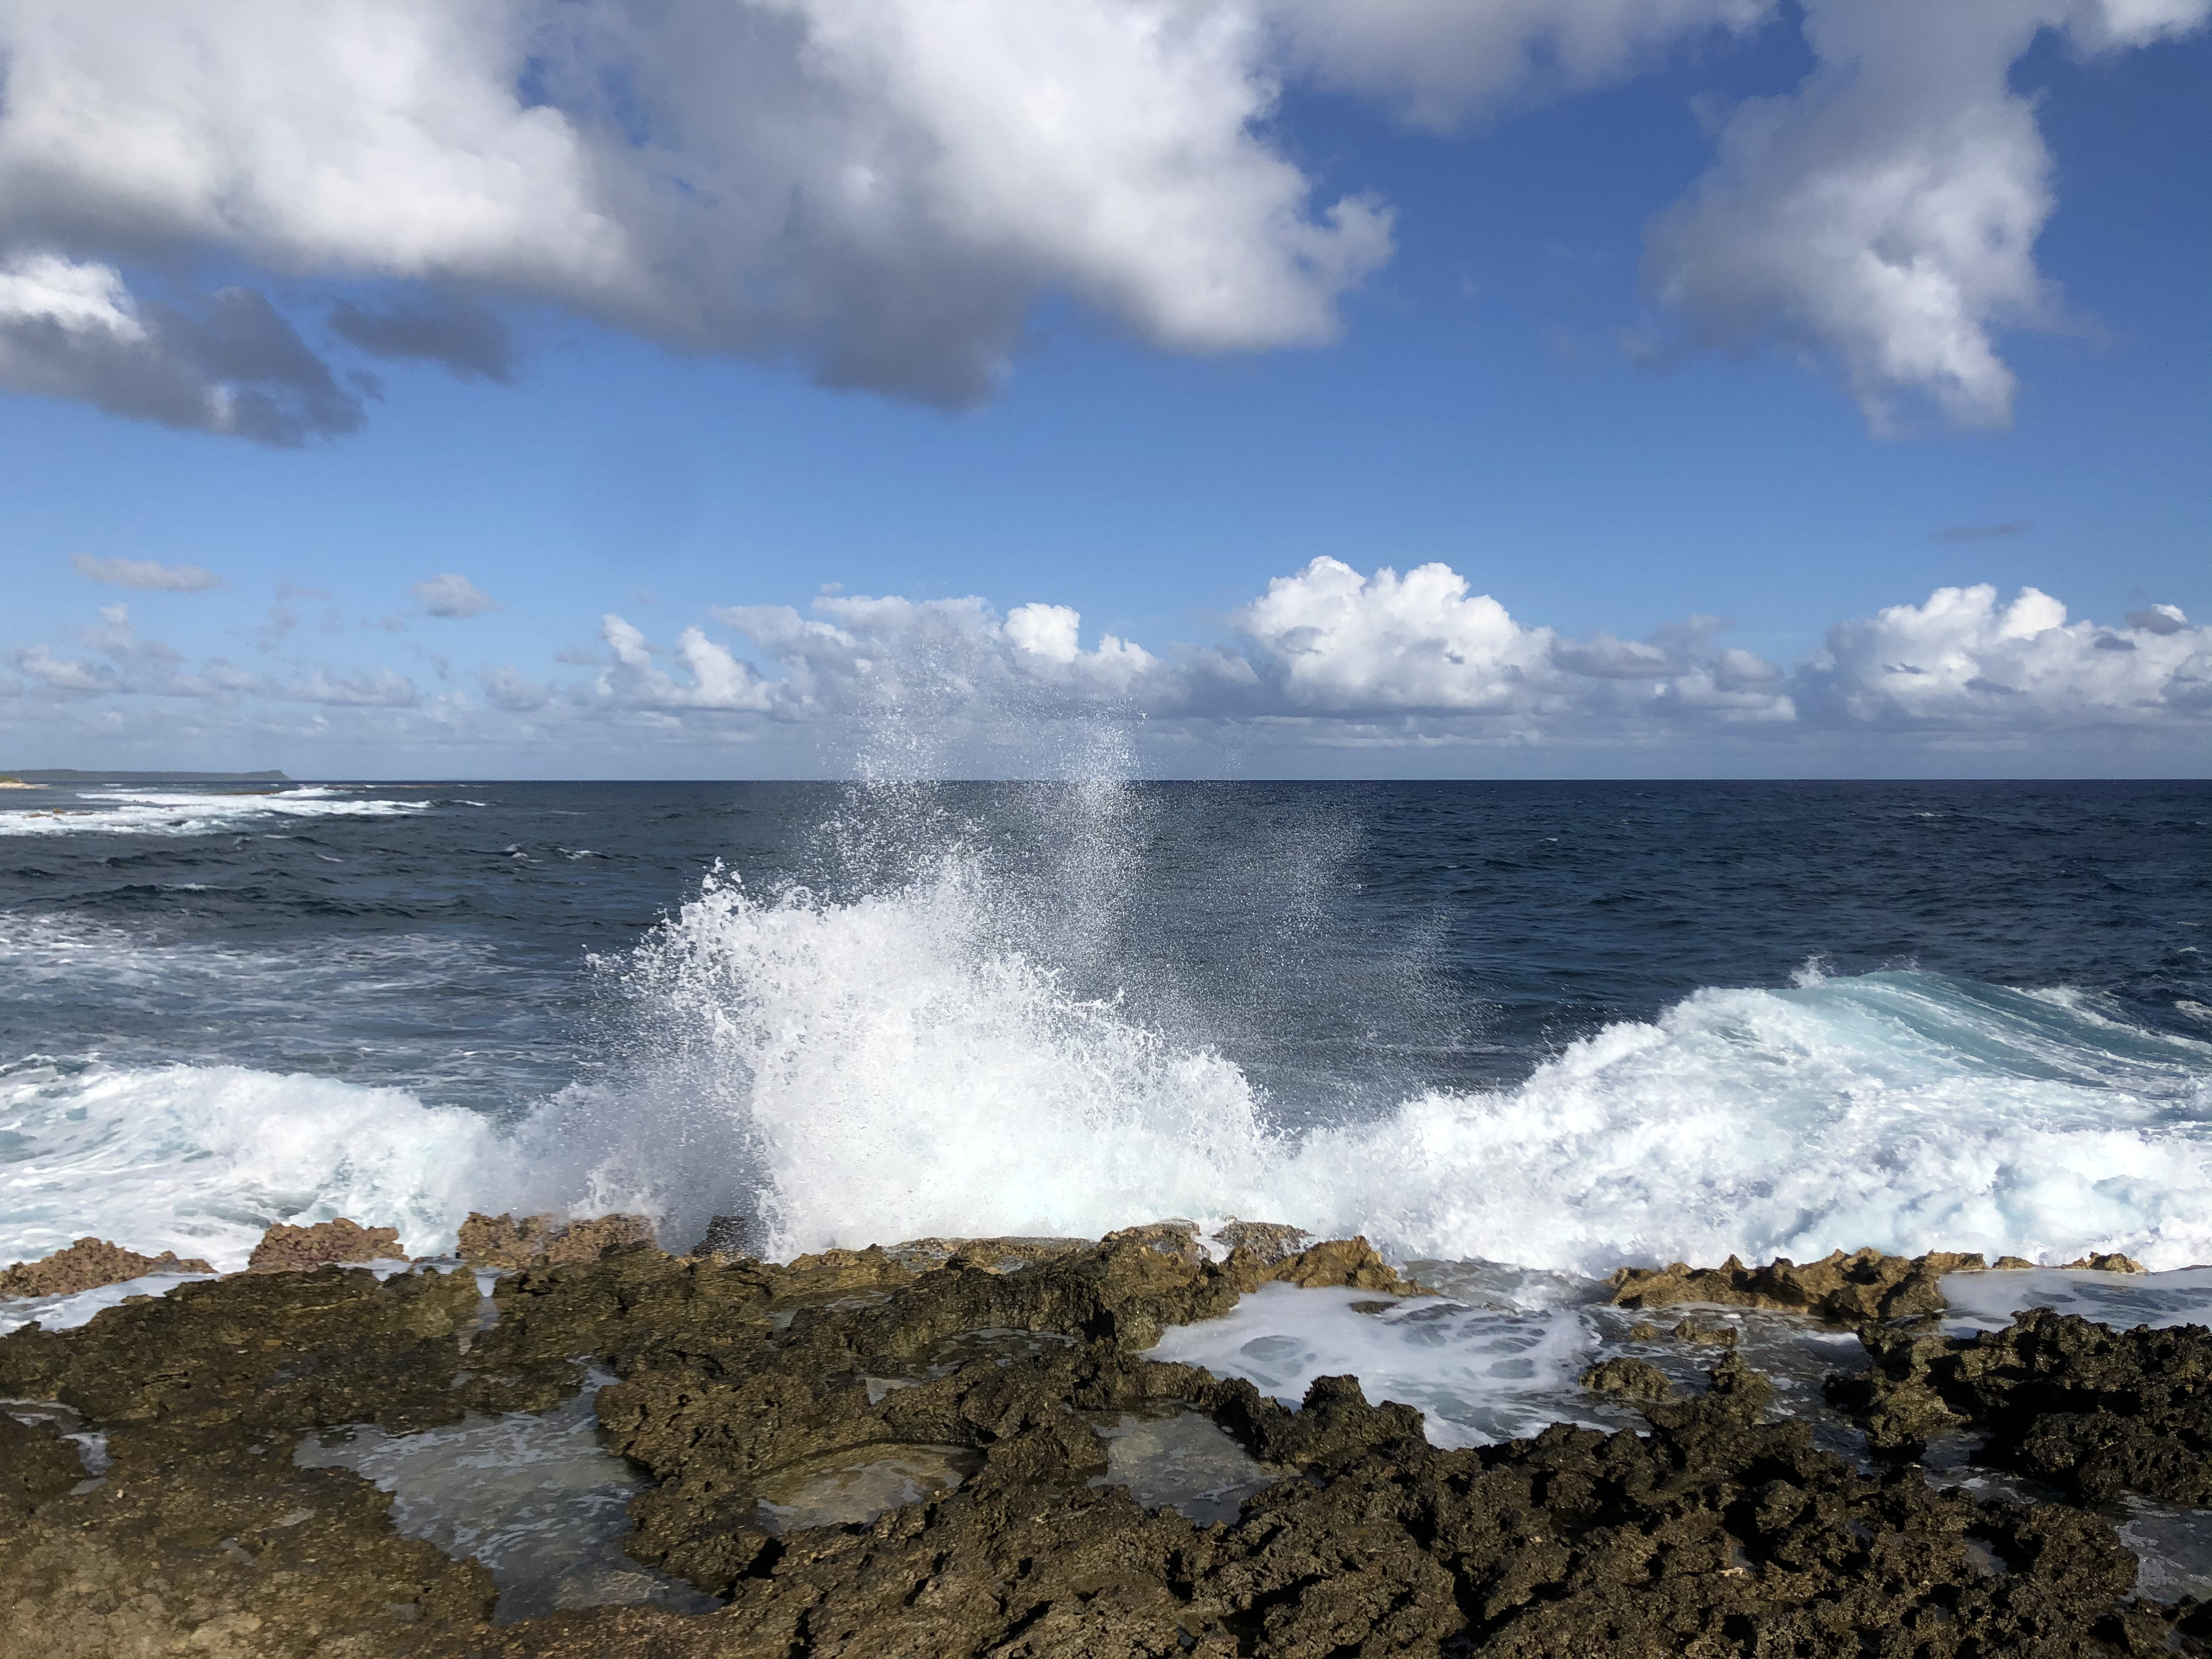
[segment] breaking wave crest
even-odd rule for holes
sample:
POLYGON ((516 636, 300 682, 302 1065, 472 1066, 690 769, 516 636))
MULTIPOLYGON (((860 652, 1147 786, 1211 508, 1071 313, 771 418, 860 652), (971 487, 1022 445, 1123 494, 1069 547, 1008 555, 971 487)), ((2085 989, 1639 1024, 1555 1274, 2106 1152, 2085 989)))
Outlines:
POLYGON ((931 1235, 1090 1234, 1169 1214, 1283 1219, 1328 1234, 1362 1231, 1397 1257, 1481 1258, 1593 1273, 1626 1260, 1815 1255, 1833 1248, 1975 1249, 2055 1260, 2118 1249, 2161 1268, 2212 1260, 2212 1044, 2136 1029, 2093 997, 2009 990, 1912 970, 1695 993, 1651 1021, 1616 1024, 1562 1050, 1509 1090, 1423 1096, 1357 1120, 1293 1132, 1231 1057, 1162 1036, 1116 1002, 1074 995, 976 859, 952 855, 908 882, 842 902, 800 890, 765 897, 720 874, 611 971, 636 1018, 636 1050, 626 1080, 571 1087, 510 1127, 397 1091, 234 1067, 19 1065, 0 1078, 0 1261, 40 1253, 84 1231, 234 1265, 268 1220, 337 1215, 399 1227, 410 1250, 440 1249, 470 1206, 647 1205, 680 1249, 714 1212, 751 1209, 778 1253, 931 1235))

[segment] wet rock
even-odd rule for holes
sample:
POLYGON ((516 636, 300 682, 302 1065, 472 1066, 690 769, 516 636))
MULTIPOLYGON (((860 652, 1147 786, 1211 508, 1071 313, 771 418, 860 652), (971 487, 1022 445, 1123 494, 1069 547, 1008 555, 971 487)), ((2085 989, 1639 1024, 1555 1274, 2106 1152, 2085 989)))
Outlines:
POLYGON ((2212 1505, 2212 1330, 2191 1326, 2122 1331, 2048 1310, 2030 1310, 2006 1329, 1962 1340, 1870 1327, 1860 1333, 1875 1364, 1857 1377, 1831 1379, 1830 1397, 1863 1417, 1877 1447, 1912 1452, 1937 1432, 1971 1426, 1988 1434, 1982 1456, 2034 1476, 2089 1504, 2105 1503, 2124 1491, 2191 1505, 2212 1505))
POLYGON ((1688 1345, 1735 1346, 1739 1341, 1739 1333, 1736 1327, 1717 1320, 1704 1320, 1693 1315, 1679 1321, 1668 1334, 1674 1340, 1688 1345))
POLYGON ((50 1333, 35 1325, 0 1338, 0 1397, 60 1401, 95 1423, 258 1434, 371 1420, 398 1431, 458 1420, 462 1410, 451 1386, 460 1358, 457 1332, 475 1321, 478 1299, 471 1274, 401 1274, 382 1282, 367 1271, 333 1267, 295 1273, 246 1274, 185 1284, 165 1297, 129 1300, 75 1329, 50 1333))
POLYGON ((711 1217, 703 1235, 690 1253, 695 1256, 720 1255, 735 1258, 758 1259, 763 1254, 763 1231, 757 1219, 748 1215, 717 1215, 711 1217))
POLYGON ((1232 1219, 1209 1236, 1227 1250, 1245 1250, 1260 1261, 1271 1264, 1299 1254, 1313 1240, 1310 1232, 1283 1224, 1245 1221, 1232 1219))
POLYGON ((2098 1254, 2093 1253, 2077 1260, 2059 1265, 2063 1268, 2072 1270, 2088 1270, 2130 1273, 2142 1273, 2148 1271, 2142 1264, 2120 1253, 2098 1254))
POLYGON ((348 1218, 341 1218, 307 1226, 277 1224, 269 1228, 249 1255, 246 1270, 250 1273, 301 1271, 333 1264, 404 1259, 396 1227, 364 1228, 348 1218))
POLYGON ((1659 1400, 1672 1393, 1672 1382, 1663 1371, 1646 1362, 1626 1356, 1609 1358, 1584 1370, 1580 1379, 1580 1386, 1592 1392, 1619 1395, 1632 1400, 1659 1400))
POLYGON ((629 1215, 607 1215, 583 1220, 566 1220, 549 1213, 518 1218, 510 1214, 494 1216, 472 1212, 459 1230, 457 1254, 472 1267, 514 1270, 535 1264, 589 1261, 612 1247, 654 1243, 653 1227, 646 1217, 629 1215))
POLYGON ((88 1236, 41 1260, 16 1262, 0 1273, 0 1299, 71 1294, 158 1273, 213 1273, 211 1266, 204 1260, 182 1258, 167 1250, 154 1257, 88 1236))
POLYGON ((12 1519, 26 1516, 48 1500, 65 1494, 85 1476, 77 1445, 66 1439, 52 1423, 40 1421, 26 1423, 0 1411, 0 1528, 12 1519))
MULTIPOLYGON (((670 1256, 642 1243, 516 1270, 497 1285, 499 1321, 459 1349, 478 1310, 473 1276, 319 1271, 238 1276, 104 1311, 80 1330, 0 1337, 0 1393, 64 1401, 109 1434, 110 1479, 0 1518, 0 1651, 83 1658, 198 1651, 265 1659, 815 1659, 1182 1656, 1229 1659, 1379 1659, 1400 1656, 1969 1656, 2192 1650, 2203 1609, 2123 1604, 2135 1563, 2096 1513, 1935 1492, 1911 1468, 1873 1478, 1815 1448, 1806 1425, 1770 1420, 1772 1389, 1731 1350, 1699 1393, 1638 1395, 1649 1431, 1608 1434, 1562 1425, 1498 1447, 1438 1451, 1408 1406, 1370 1401, 1353 1377, 1320 1378, 1295 1411, 1250 1385, 1143 1357, 1163 1327, 1225 1312, 1245 1291, 1273 1280, 1412 1293, 1362 1241, 1316 1243, 1273 1262, 1248 1243, 1214 1263, 1184 1230, 1140 1229, 1047 1256, 951 1249, 936 1263, 895 1250, 830 1251, 785 1266, 720 1255, 670 1256), (728 1599, 715 1613, 586 1607, 495 1628, 486 1575, 393 1534, 385 1498, 343 1471, 295 1467, 289 1448, 307 1427, 372 1419, 401 1429, 452 1420, 464 1402, 556 1400, 588 1362, 617 1375, 596 1400, 610 1441, 656 1480, 633 1506, 632 1552, 728 1599), (1286 1478, 1245 1499, 1235 1521, 1201 1526, 1110 1484, 1097 1420, 1166 1412, 1200 1413, 1286 1478), (771 1528, 758 1500, 790 1473, 908 1447, 957 1457, 965 1480, 861 1521, 771 1528)), ((2117 1399, 2162 1374, 2178 1426, 2204 1355, 2109 1333, 2016 1338, 1969 1364, 1965 1344, 1896 1351, 1901 1386, 2117 1399)))
POLYGON ((428 1544, 401 1539, 390 1527, 390 1499, 349 1473, 294 1468, 287 1457, 238 1443, 182 1444, 167 1435, 137 1436, 127 1431, 110 1436, 113 1464, 93 1490, 52 1498, 30 1516, 0 1526, 0 1653, 52 1659, 103 1659, 190 1653, 245 1659, 371 1659, 454 1653, 457 1633, 481 1629, 495 1601, 490 1577, 476 1564, 450 1560, 428 1544))
POLYGON ((1987 1263, 1979 1255, 1937 1252, 1908 1259, 1866 1249, 1847 1255, 1840 1251, 1802 1267, 1784 1257, 1762 1267, 1747 1267, 1733 1255, 1718 1268, 1693 1269, 1680 1262, 1661 1269, 1620 1267, 1607 1280, 1615 1305, 1641 1310, 1686 1302, 1767 1308, 1807 1313, 1839 1324, 1932 1314, 1944 1308, 1939 1279, 1945 1273, 1985 1268, 1987 1263))

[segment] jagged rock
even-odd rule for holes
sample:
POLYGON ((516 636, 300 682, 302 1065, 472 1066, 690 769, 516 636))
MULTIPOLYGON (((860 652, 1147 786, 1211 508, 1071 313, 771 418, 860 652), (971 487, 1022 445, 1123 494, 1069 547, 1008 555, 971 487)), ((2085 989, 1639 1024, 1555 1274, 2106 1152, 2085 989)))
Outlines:
POLYGON ((50 1422, 22 1422, 0 1410, 0 1529, 13 1519, 26 1516, 50 1499, 65 1494, 85 1476, 78 1449, 50 1422))
POLYGON ((1632 1309, 1649 1309, 1686 1301, 1798 1311, 1843 1324, 1940 1312, 1944 1305, 1939 1279, 1945 1273, 1985 1268, 1987 1263, 1979 1255, 1936 1252, 1910 1260, 1868 1249, 1847 1255, 1839 1250, 1818 1261, 1800 1266, 1784 1257, 1760 1267, 1747 1267, 1733 1255, 1719 1268, 1693 1269, 1680 1262, 1662 1268, 1620 1267, 1607 1281, 1614 1304, 1632 1309))
POLYGON ((694 1255, 721 1255, 733 1258, 758 1259, 762 1255, 762 1230, 757 1221, 750 1216, 718 1214, 711 1217, 702 1237, 689 1253, 694 1255))
MULTIPOLYGON (((1771 1389, 1731 1351, 1699 1395, 1642 1399, 1648 1433, 1558 1427, 1499 1446, 1438 1451, 1408 1406, 1370 1402, 1352 1377, 1320 1378, 1295 1412, 1249 1385, 1143 1357, 1163 1327, 1224 1313, 1249 1287, 1273 1279, 1412 1292, 1361 1241, 1317 1244, 1272 1264, 1248 1248, 1216 1264, 1156 1230, 1135 1230, 1076 1250, 987 1266, 956 1249, 933 1267, 884 1250, 827 1252, 787 1266, 631 1246, 520 1269, 498 1284, 499 1321, 459 1349, 478 1310, 472 1274, 243 1274, 105 1311, 80 1330, 0 1337, 0 1394, 64 1400, 108 1434, 115 1466, 94 1491, 43 1497, 28 1516, 0 1517, 0 1651, 79 1659, 199 1651, 253 1659, 1046 1659, 1046 1656, 1224 1659, 1585 1659, 1695 1654, 1852 1659, 1871 1650, 1930 1658, 2197 1650, 2205 1609, 2122 1604, 2135 1565, 2100 1515, 1935 1491, 1911 1468, 1874 1478, 1814 1448, 1806 1425, 1768 1419, 1771 1389), (386 1499, 350 1474, 292 1464, 291 1441, 313 1425, 377 1419, 398 1431, 451 1420, 465 1402, 550 1404, 580 1380, 580 1359, 614 1370, 598 1407, 610 1440, 656 1480, 635 1504, 632 1552, 729 1597, 718 1612, 590 1607, 495 1627, 485 1575, 393 1534, 386 1499), (1286 1478, 1248 1498, 1234 1522, 1202 1527, 1106 1484, 1099 1421, 1175 1409, 1200 1412, 1286 1478), (855 1524, 769 1529, 754 1500, 763 1477, 827 1455, 917 1443, 967 1448, 981 1467, 961 1485, 855 1524)), ((2159 1376, 2185 1417, 2208 1334, 2048 1333, 1992 1346, 1977 1370, 1959 1346, 1920 1353, 1922 1386, 1989 1387, 2010 1402, 2042 1386, 2113 1401, 2159 1376)))
POLYGON ((1876 1446, 1912 1451, 1936 1433, 1971 1425, 1988 1433, 1982 1456, 2021 1470, 2094 1504, 2128 1491, 2185 1504, 2212 1505, 2212 1330, 2190 1326, 2119 1332, 2072 1315, 2030 1309, 2005 1329, 1960 1341, 1867 1327, 1860 1334, 1875 1363, 1866 1374, 1830 1380, 1829 1397, 1862 1416, 1876 1446))
POLYGON ((287 1455, 253 1455, 244 1443, 137 1437, 126 1431, 110 1436, 113 1464, 94 1490, 52 1498, 30 1516, 0 1527, 0 1653, 42 1659, 138 1659, 139 1656, 194 1654, 251 1659, 444 1659, 489 1620, 495 1597, 489 1573, 472 1561, 452 1561, 429 1544, 400 1538, 390 1525, 390 1498, 347 1471, 296 1468, 287 1455))
POLYGON ((344 1217, 307 1226, 277 1224, 269 1228, 249 1256, 246 1271, 255 1273, 302 1271, 330 1265, 404 1258, 396 1227, 365 1228, 344 1217))
POLYGON ((0 1273, 0 1299, 71 1294, 158 1273, 213 1273, 206 1261, 178 1257, 173 1251, 150 1257, 94 1237, 86 1237, 43 1259, 16 1262, 0 1273))
POLYGON ((1231 1220, 1209 1236, 1227 1250, 1244 1250, 1263 1262, 1273 1264, 1300 1253, 1313 1240, 1310 1232, 1284 1224, 1231 1220))
POLYGON ((1630 1399, 1659 1400, 1672 1393, 1672 1383, 1663 1371, 1644 1361, 1625 1356, 1608 1359, 1586 1369, 1580 1379, 1581 1387, 1593 1392, 1620 1395, 1630 1399))
POLYGON ((1668 1334, 1674 1340, 1692 1345, 1704 1346, 1735 1346, 1739 1340, 1740 1334, 1736 1327, 1717 1320, 1704 1320, 1692 1314, 1678 1322, 1668 1334))
POLYGON ((654 1243, 652 1224, 642 1216, 610 1215, 571 1222, 548 1213, 518 1218, 508 1213, 495 1217, 472 1212, 459 1230, 457 1254, 471 1267, 513 1270, 539 1263, 586 1261, 617 1246, 654 1243))
POLYGON ((2087 1270, 2129 1273, 2142 1273, 2148 1271, 2142 1264, 2123 1254, 2116 1253, 2092 1254, 2059 1266, 2069 1270, 2087 1270))
POLYGON ((100 1425, 131 1424, 265 1434, 366 1420, 400 1430, 459 1420, 462 1410, 451 1386, 460 1359, 457 1333, 476 1319, 478 1299, 471 1275, 430 1272, 379 1280, 370 1272, 332 1267, 295 1273, 244 1274, 182 1285, 166 1297, 130 1300, 75 1329, 49 1332, 33 1325, 0 1339, 0 1397, 58 1401, 100 1425))

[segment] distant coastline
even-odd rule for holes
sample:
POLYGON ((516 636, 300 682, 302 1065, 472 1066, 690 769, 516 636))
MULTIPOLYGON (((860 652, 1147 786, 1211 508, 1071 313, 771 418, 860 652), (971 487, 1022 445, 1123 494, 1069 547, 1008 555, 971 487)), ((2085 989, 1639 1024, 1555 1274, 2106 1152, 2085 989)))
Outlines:
POLYGON ((10 770, 0 769, 0 787, 33 787, 50 784, 69 785, 112 783, 288 783, 293 781, 283 771, 276 769, 246 772, 214 772, 156 770, 82 770, 68 769, 28 769, 10 770))

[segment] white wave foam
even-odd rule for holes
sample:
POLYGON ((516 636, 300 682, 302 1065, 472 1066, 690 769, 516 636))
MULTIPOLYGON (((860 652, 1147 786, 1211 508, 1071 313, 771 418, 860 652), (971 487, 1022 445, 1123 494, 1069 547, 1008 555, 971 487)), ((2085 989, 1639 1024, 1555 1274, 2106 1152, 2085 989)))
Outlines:
POLYGON ((1401 1257, 1486 1258, 1595 1273, 1625 1260, 1817 1255, 1834 1248, 1976 1249, 2056 1259, 2118 1248, 2161 1267, 2212 1259, 2212 1045, 2142 1031, 2057 1000, 1909 972, 1803 979, 1792 988, 1702 991, 1650 1023, 1619 1024, 1572 1046, 1511 1091, 1415 1099, 1382 1118, 1286 1137, 1240 1070, 1216 1054, 1176 1050, 1108 1006, 1067 998, 1049 970, 1005 945, 988 913, 994 896, 975 866, 955 860, 913 887, 841 906, 797 894, 768 903, 718 880, 641 951, 634 985, 661 1009, 687 1076, 712 1080, 712 1106, 757 1161, 775 1243, 784 1252, 924 1234, 1097 1233, 1166 1213, 1262 1215, 1334 1234, 1359 1231, 1401 1257))
POLYGON ((188 836, 224 831, 258 818, 374 817, 408 815, 427 810, 433 803, 366 797, 324 787, 305 787, 279 792, 228 794, 182 792, 103 791, 79 795, 68 806, 33 806, 0 811, 0 836, 45 836, 94 833, 188 836))
POLYGON ((718 1210, 757 1206, 779 1254, 931 1235, 1097 1234, 1166 1214, 1263 1217, 1334 1235, 1359 1231, 1399 1258, 1482 1259, 1595 1274, 1625 1261, 1816 1256, 1833 1248, 1968 1249, 2056 1261, 2117 1249, 2160 1268, 2212 1261, 2212 1044, 2137 1030, 2084 999, 2006 991, 1917 972, 1805 978, 1790 988, 1701 991, 1650 1022, 1616 1024, 1571 1046, 1512 1090, 1416 1098, 1385 1114, 1293 1136, 1278 1127, 1245 1073, 1217 1053, 1172 1045, 1112 1002, 1084 1001, 1013 940, 1026 937, 976 863, 955 858, 912 884, 839 905, 799 892, 766 901, 719 877, 627 961, 621 977, 642 1017, 637 1076, 565 1091, 513 1132, 400 1091, 231 1067, 18 1067, 0 1077, 0 1259, 41 1254, 86 1231, 235 1265, 268 1221, 337 1216, 399 1227, 411 1251, 442 1247, 469 1207, 646 1208, 679 1248, 718 1210))
POLYGON ((418 1254, 447 1246, 470 1207, 495 1202, 510 1181, 501 1141, 486 1118, 459 1109, 426 1107, 405 1091, 232 1067, 69 1068, 36 1063, 14 1066, 0 1079, 0 1261, 37 1258, 89 1233, 152 1254, 168 1249, 227 1270, 239 1267, 264 1228, 276 1221, 306 1223, 345 1215, 364 1224, 398 1226, 407 1249, 418 1254))

